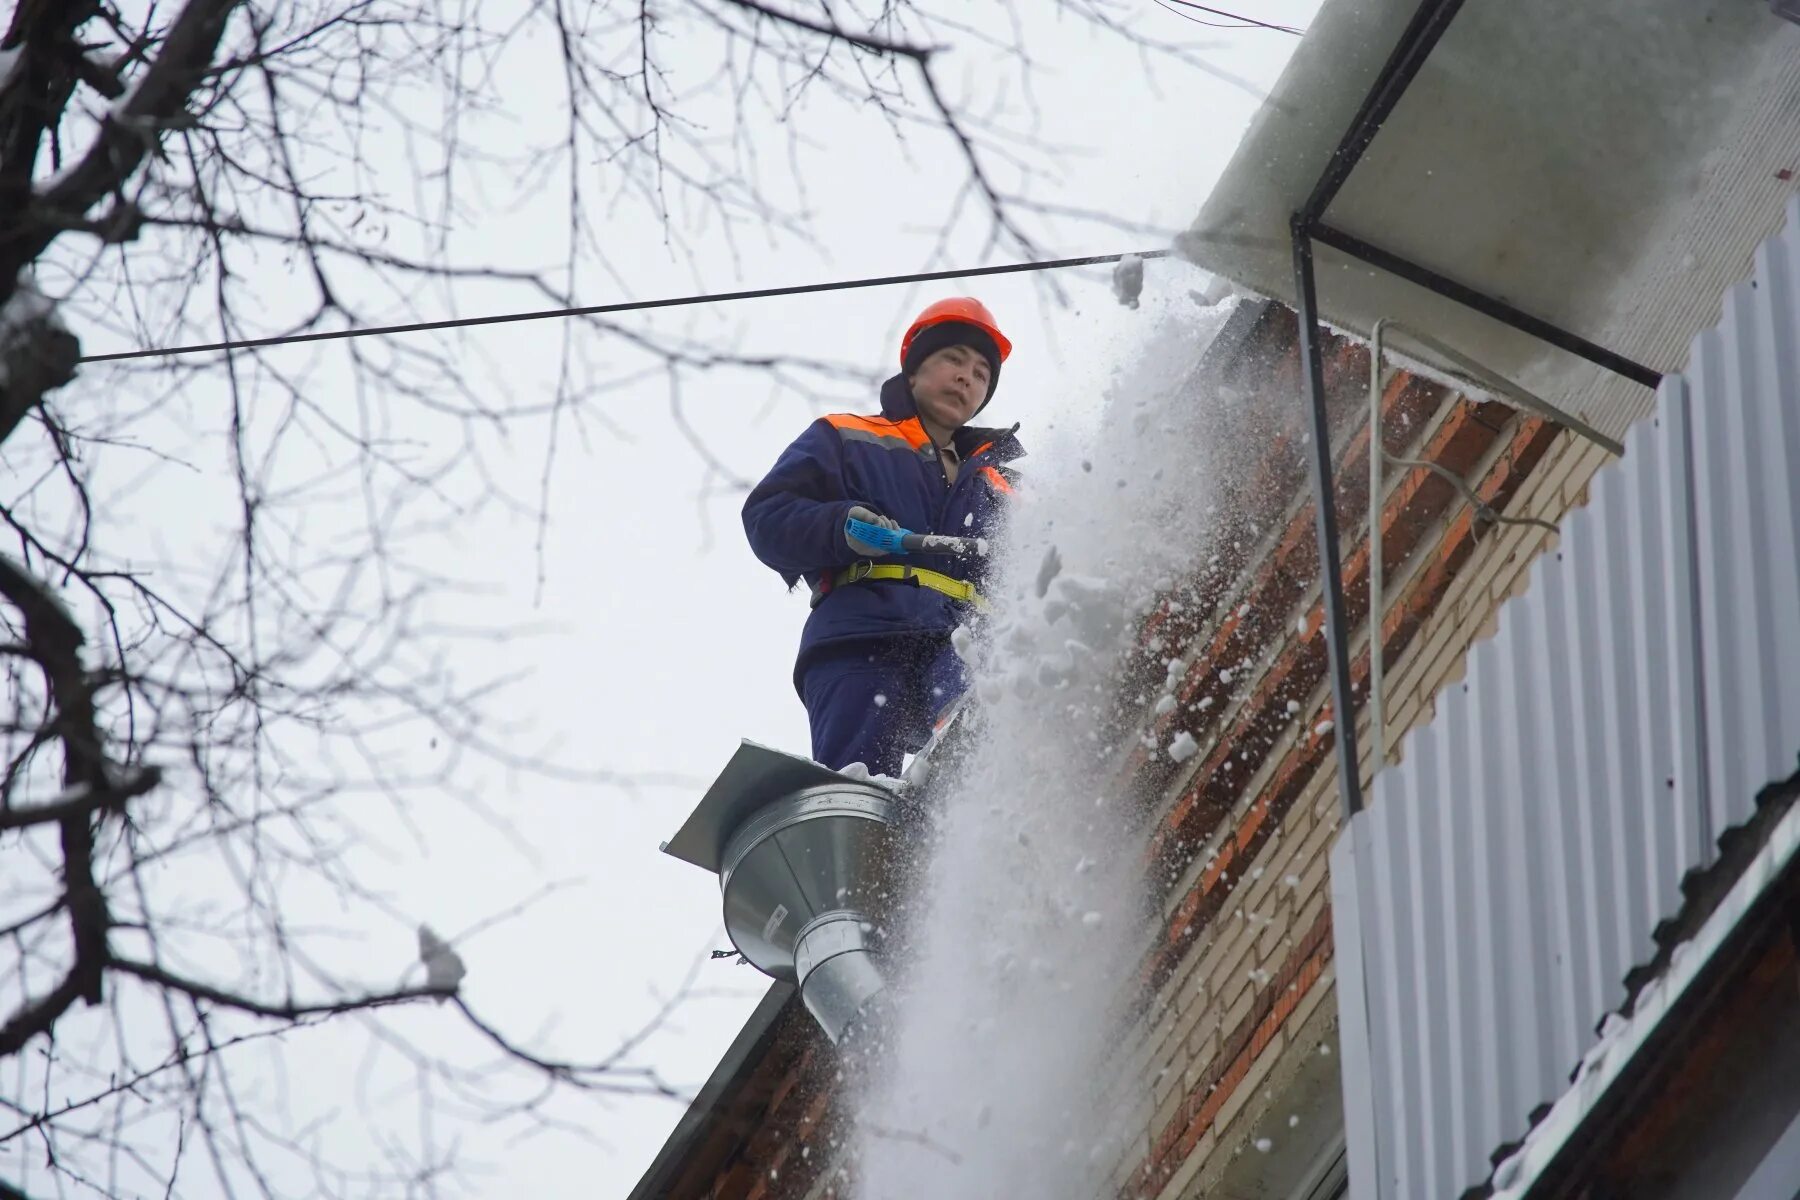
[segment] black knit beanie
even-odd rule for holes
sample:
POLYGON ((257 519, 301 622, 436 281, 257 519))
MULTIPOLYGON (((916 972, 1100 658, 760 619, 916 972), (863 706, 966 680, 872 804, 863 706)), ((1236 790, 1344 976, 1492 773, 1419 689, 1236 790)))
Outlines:
POLYGON ((968 346, 984 357, 990 368, 988 388, 983 407, 996 390, 1002 364, 997 345, 991 335, 977 326, 959 321, 947 321, 928 326, 915 335, 902 365, 903 372, 909 377, 915 373, 926 359, 938 351, 954 345, 968 346))

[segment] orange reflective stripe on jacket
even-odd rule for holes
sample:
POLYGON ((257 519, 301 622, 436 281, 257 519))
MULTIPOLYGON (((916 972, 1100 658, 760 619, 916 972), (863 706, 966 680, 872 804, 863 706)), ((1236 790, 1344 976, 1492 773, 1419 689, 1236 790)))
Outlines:
POLYGON ((981 468, 981 472, 998 491, 1004 494, 1012 494, 1015 489, 994 466, 988 465, 981 468))
POLYGON ((898 421, 877 417, 869 417, 852 414, 831 414, 823 418, 847 440, 857 440, 877 442, 897 442, 908 449, 917 450, 929 445, 929 437, 916 417, 898 421))

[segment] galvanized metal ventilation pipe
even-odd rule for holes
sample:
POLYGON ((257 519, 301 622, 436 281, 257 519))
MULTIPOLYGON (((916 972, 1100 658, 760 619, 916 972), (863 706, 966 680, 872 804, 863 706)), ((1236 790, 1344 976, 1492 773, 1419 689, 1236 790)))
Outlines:
POLYGON ((811 761, 745 741, 676 835, 662 846, 664 852, 719 874, 727 934, 739 953, 766 975, 797 984, 805 1006, 835 1044, 852 1039, 876 1011, 885 988, 877 944, 890 864, 889 836, 899 813, 895 793, 886 787, 841 775, 811 761))

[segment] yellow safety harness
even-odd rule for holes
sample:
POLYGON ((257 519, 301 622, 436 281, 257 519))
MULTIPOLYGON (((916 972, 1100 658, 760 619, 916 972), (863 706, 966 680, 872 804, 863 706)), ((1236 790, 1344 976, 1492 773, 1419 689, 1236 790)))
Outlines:
POLYGON ((891 580, 910 581, 916 585, 929 588, 960 602, 972 604, 978 611, 986 611, 989 605, 972 583, 927 569, 899 564, 875 563, 864 560, 836 574, 832 581, 833 587, 873 580, 891 580))

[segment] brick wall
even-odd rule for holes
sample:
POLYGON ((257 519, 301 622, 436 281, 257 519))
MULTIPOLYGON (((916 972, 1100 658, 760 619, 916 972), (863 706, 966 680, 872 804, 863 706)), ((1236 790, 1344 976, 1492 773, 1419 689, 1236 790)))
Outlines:
MULTIPOLYGON (((1314 714, 1330 715, 1323 673, 1288 647, 1243 695, 1208 761, 1216 766, 1247 737, 1254 741, 1269 699, 1304 692, 1300 714, 1266 751, 1252 756, 1253 774, 1240 789, 1212 782, 1205 767, 1169 781, 1157 810, 1152 862, 1167 876, 1171 852, 1181 865, 1162 908, 1161 942, 1145 960, 1149 1002, 1131 1041, 1133 1069, 1141 1073, 1147 1122, 1117 1166, 1117 1194, 1122 1197, 1191 1197, 1205 1195, 1229 1171, 1255 1170, 1259 1161, 1252 1133, 1293 1101, 1274 1080, 1298 1075, 1298 1059, 1331 1051, 1335 1020, 1326 859, 1340 820, 1330 736, 1311 733, 1314 714)), ((1429 720, 1436 692, 1460 677, 1468 646, 1492 631, 1499 604, 1526 585, 1531 562, 1556 536, 1542 527, 1483 526, 1460 497, 1440 505, 1420 495, 1431 479, 1416 471, 1394 484, 1383 513, 1384 537, 1407 539, 1405 558, 1396 562, 1390 544, 1383 633, 1389 762, 1397 761, 1405 730, 1429 720)), ((1509 516, 1535 516, 1554 522, 1585 497, 1586 484, 1608 455, 1535 419, 1457 398, 1421 439, 1425 458, 1454 461, 1485 501, 1509 516), (1471 437, 1469 422, 1478 419, 1492 436, 1471 437)), ((1367 617, 1367 538, 1345 539, 1345 577, 1353 620, 1367 617)), ((1359 696, 1366 695, 1368 636, 1358 637, 1352 676, 1359 696)), ((1373 758, 1365 709, 1356 715, 1365 785, 1373 758)), ((1340 459, 1340 479, 1354 470, 1355 442, 1340 459)), ((1318 605, 1306 607, 1309 630, 1318 629, 1318 605)))

